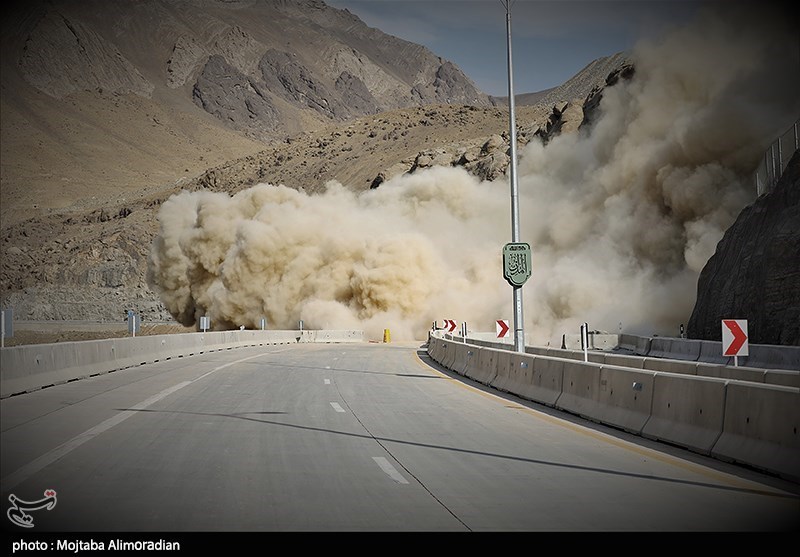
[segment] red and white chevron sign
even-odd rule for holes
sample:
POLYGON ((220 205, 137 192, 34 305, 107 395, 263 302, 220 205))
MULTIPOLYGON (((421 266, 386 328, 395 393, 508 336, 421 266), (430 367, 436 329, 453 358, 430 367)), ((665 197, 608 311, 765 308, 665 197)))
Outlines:
POLYGON ((722 320, 722 344, 724 356, 749 356, 749 350, 747 326, 747 320, 722 320))
POLYGON ((497 338, 505 338, 508 333, 510 328, 508 320, 497 320, 496 322, 497 338))
POLYGON ((453 320, 444 320, 444 328, 447 332, 451 333, 456 329, 457 325, 457 323, 453 320))

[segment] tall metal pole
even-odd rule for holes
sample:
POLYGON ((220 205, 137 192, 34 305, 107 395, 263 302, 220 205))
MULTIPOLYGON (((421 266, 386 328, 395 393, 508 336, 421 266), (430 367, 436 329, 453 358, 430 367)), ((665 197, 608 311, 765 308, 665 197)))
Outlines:
MULTIPOLYGON (((508 79, 509 125, 510 153, 511 157, 510 166, 511 207, 512 229, 512 243, 520 242, 519 212, 518 203, 518 187, 516 167, 517 160, 516 143, 515 103, 513 85, 512 43, 511 36, 511 5, 513 0, 501 0, 506 9, 507 49, 508 79)), ((514 345, 517 352, 525 353, 522 288, 521 286, 513 286, 514 324, 514 345)))

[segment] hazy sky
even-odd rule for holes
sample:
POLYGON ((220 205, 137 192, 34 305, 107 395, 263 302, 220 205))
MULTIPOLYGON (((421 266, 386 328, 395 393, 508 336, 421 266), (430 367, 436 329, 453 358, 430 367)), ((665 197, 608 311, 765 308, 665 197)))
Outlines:
MULTIPOLYGON (((562 84, 594 59, 631 49, 639 37, 657 35, 665 26, 684 21, 706 1, 691 0, 511 0, 512 28, 512 46, 515 94, 540 91, 562 84)), ((342 9, 346 8, 369 26, 403 39, 426 46, 434 53, 458 65, 484 93, 504 97, 508 91, 506 35, 506 10, 504 0, 325 0, 329 5, 342 9)))

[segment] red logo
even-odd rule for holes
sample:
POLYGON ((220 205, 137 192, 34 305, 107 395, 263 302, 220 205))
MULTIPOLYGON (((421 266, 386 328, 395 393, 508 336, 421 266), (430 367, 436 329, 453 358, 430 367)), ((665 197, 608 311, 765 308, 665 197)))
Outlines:
POLYGON ((43 509, 50 510, 56 506, 56 491, 52 489, 47 489, 44 493, 45 498, 35 501, 24 501, 18 498, 13 493, 8 497, 13 506, 7 510, 7 515, 11 522, 18 526, 26 528, 31 528, 34 526, 33 521, 33 517, 25 511, 34 511, 43 509))

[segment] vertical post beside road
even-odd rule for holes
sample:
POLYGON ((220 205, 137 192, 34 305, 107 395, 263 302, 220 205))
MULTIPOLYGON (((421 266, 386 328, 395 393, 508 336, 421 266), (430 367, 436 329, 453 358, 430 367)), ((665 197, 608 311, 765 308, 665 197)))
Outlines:
POLYGON ((4 310, 0 309, 0 348, 5 348, 5 337, 9 338, 13 337, 13 309, 4 310))
MULTIPOLYGON (((506 10, 507 45, 508 87, 510 156, 511 154, 510 169, 511 208, 512 232, 512 243, 519 243, 520 237, 518 197, 518 188, 516 166, 517 161, 516 142, 515 105, 513 82, 512 46, 511 33, 511 8, 512 0, 502 0, 506 10)), ((514 345, 517 352, 525 352, 525 343, 523 313, 522 285, 513 285, 514 327, 514 345)))
POLYGON ((584 352, 584 361, 588 363, 588 346, 589 342, 588 333, 588 323, 584 322, 581 326, 581 342, 582 348, 584 352))

